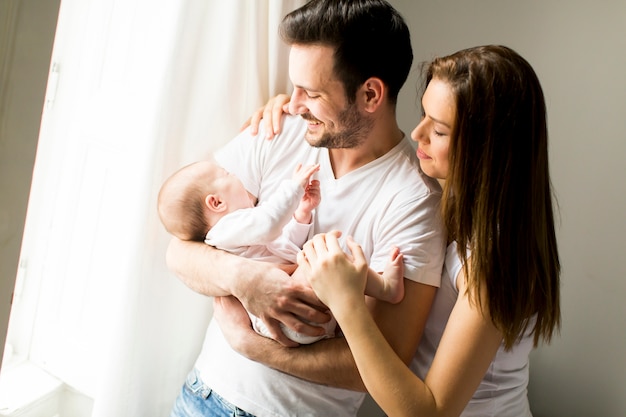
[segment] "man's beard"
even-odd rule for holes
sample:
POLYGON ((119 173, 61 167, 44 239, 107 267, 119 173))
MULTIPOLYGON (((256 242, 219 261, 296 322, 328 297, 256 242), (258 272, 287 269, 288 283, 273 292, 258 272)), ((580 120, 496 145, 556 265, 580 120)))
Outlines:
MULTIPOLYGON (((338 118, 340 131, 332 132, 325 131, 319 139, 315 139, 305 136, 308 143, 314 147, 333 149, 346 148, 355 148, 361 145, 365 140, 368 134, 372 130, 373 124, 373 120, 360 114, 355 103, 353 103, 340 113, 338 118)), ((309 113, 301 115, 306 120, 318 120, 309 113)))

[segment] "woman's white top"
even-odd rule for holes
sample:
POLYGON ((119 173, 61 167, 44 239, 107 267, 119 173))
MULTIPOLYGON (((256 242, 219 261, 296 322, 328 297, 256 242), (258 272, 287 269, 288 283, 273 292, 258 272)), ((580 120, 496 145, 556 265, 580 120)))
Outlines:
MULTIPOLYGON (((498 350, 496 355, 473 397, 461 415, 463 417, 487 417, 491 416, 506 417, 521 417, 532 416, 527 399, 527 387, 529 375, 529 354, 533 347, 533 339, 529 331, 510 351, 505 351, 502 344, 498 350)), ((427 322, 421 342, 411 364, 411 368, 420 378, 424 379, 431 365, 449 317, 459 295, 456 283, 462 268, 461 261, 457 254, 457 245, 453 242, 448 246, 442 276, 441 286, 438 290, 427 322)), ((528 327, 532 330, 534 324, 534 319, 528 327)))

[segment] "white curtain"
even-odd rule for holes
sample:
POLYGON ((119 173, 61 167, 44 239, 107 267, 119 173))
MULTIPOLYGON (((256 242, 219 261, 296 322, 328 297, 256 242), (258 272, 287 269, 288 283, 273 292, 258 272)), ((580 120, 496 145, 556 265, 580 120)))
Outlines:
MULTIPOLYGON (((93 417, 166 417, 197 355, 211 314, 211 300, 192 292, 166 269, 164 256, 169 237, 162 228, 156 214, 156 195, 163 180, 179 166, 201 158, 233 137, 250 114, 274 94, 289 91, 286 48, 277 37, 278 24, 284 15, 306 1, 300 0, 63 0, 53 60, 60 69, 57 101, 44 117, 43 132, 47 129, 49 140, 43 140, 38 157, 41 171, 46 171, 42 151, 59 149, 53 134, 61 134, 68 138, 65 149, 75 150, 55 160, 68 161, 88 156, 85 171, 89 173, 101 165, 103 174, 98 176, 107 189, 98 208, 103 222, 96 236, 88 236, 93 229, 83 233, 94 241, 88 254, 98 267, 83 265, 100 276, 93 299, 104 305, 105 324, 100 327, 105 342, 91 353, 95 356, 89 365, 98 370, 98 379, 88 384, 89 395, 94 398, 93 417), (80 91, 67 95, 62 93, 72 82, 83 83, 80 91), (106 154, 106 162, 97 159, 106 154)), ((52 166, 50 161, 49 172, 66 169, 52 166)), ((77 256, 68 263, 80 262, 77 256)))

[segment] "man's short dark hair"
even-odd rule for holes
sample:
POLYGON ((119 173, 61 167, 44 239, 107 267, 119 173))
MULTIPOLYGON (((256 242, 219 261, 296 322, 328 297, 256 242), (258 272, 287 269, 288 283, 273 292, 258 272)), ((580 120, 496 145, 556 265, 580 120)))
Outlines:
POLYGON ((402 17, 390 4, 383 0, 313 0, 285 16, 280 26, 280 34, 283 40, 290 45, 319 45, 330 46, 335 50, 333 71, 343 84, 349 101, 353 102, 358 88, 370 77, 380 78, 388 87, 390 100, 395 103, 400 89, 406 80, 412 64, 413 56, 408 27, 402 17))

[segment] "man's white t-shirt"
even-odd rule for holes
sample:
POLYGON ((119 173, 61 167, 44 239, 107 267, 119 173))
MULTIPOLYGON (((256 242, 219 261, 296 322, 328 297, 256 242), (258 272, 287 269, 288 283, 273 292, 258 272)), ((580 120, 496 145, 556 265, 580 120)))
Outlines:
MULTIPOLYGON (((383 272, 392 246, 398 246, 404 257, 406 279, 439 287, 445 250, 445 238, 439 215, 440 188, 436 182, 421 173, 415 153, 409 141, 405 139, 385 155, 337 179, 333 175, 327 148, 312 148, 305 140, 306 124, 300 117, 285 116, 282 133, 270 141, 263 139, 264 132, 253 138, 246 129, 215 155, 217 161, 222 167, 238 176, 246 188, 262 202, 274 193, 282 180, 291 177, 296 164, 320 164, 320 170, 315 176, 320 182, 322 197, 313 221, 314 233, 342 230, 344 236, 352 236, 362 247, 372 269, 383 272)), ((251 361, 234 351, 225 340, 216 322, 212 319, 196 366, 202 380, 221 396, 238 407, 257 416, 355 416, 364 397, 362 393, 315 384, 272 369, 262 364, 251 361)))

